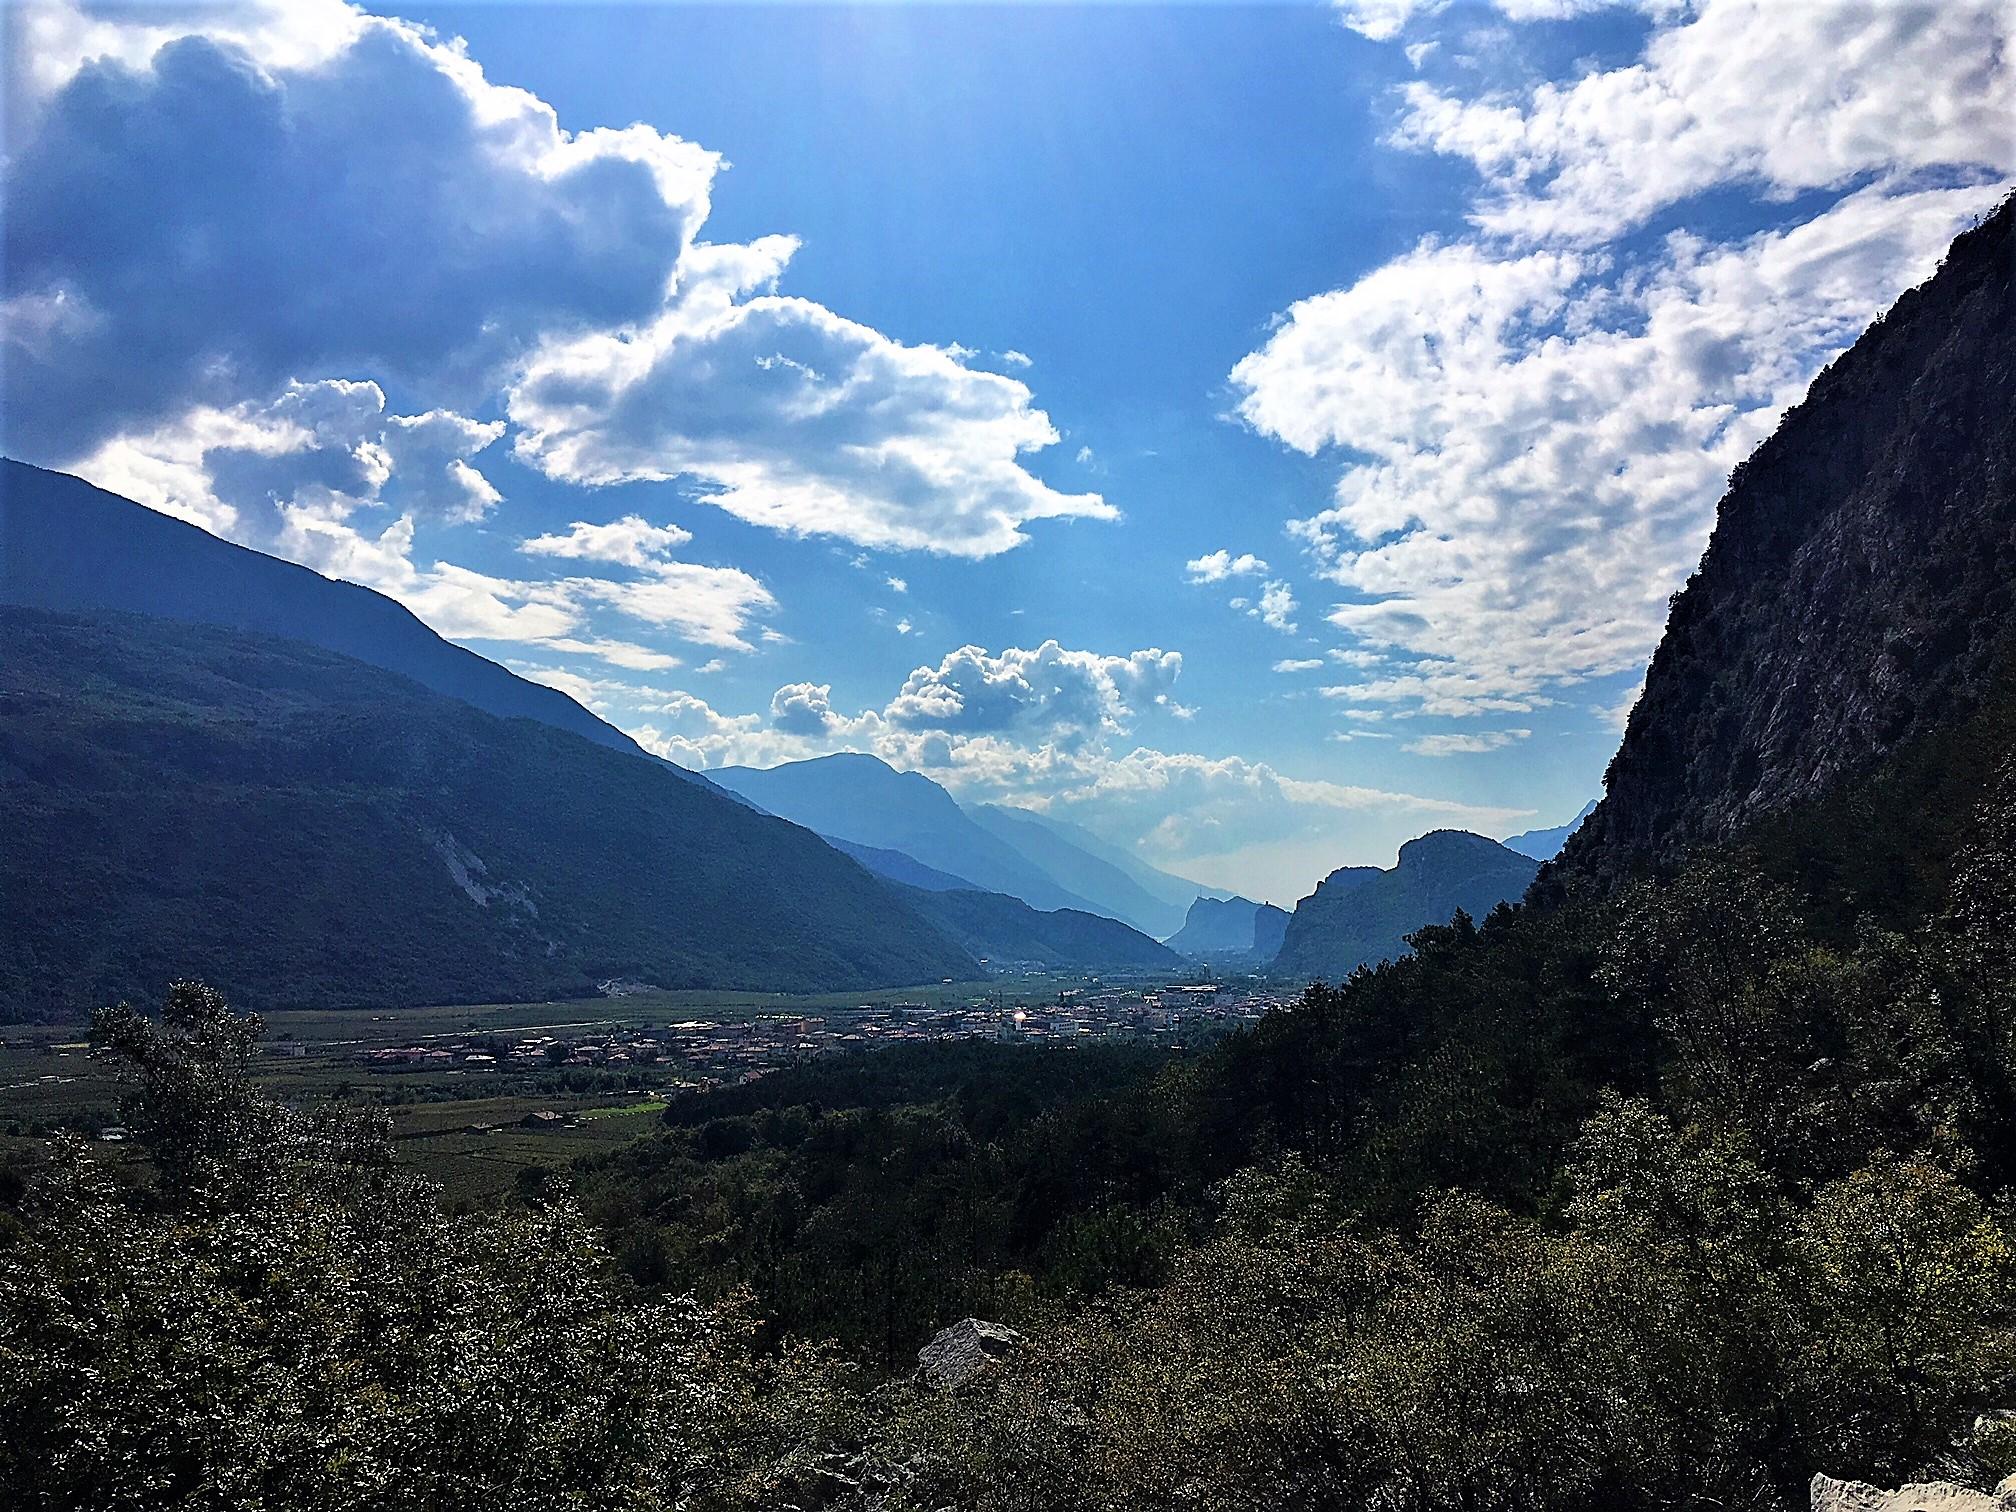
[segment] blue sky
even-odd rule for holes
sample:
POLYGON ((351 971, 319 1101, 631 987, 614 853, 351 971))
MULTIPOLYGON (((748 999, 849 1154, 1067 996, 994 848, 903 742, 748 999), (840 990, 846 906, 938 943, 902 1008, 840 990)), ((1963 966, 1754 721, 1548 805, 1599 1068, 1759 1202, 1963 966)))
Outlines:
POLYGON ((1997 7, 1368 0, 1336 6, 865 7, 413 6, 385 21, 320 0, 280 7, 18 7, 8 12, 5 445, 242 540, 397 595, 448 635, 570 691, 672 758, 700 767, 869 748, 971 795, 1051 808, 1179 872, 1290 904, 1334 865, 1388 861, 1401 840, 1445 823, 1497 834, 1562 820, 1595 793, 1671 593, 1699 555, 1722 479, 1828 359, 2002 193, 2012 173, 2007 18, 1997 7))

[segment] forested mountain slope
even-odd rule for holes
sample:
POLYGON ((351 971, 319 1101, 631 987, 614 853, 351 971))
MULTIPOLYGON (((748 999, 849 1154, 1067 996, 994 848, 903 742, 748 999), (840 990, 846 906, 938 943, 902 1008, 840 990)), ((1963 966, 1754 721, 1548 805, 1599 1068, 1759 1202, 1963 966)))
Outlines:
POLYGON ((1906 295, 1814 383, 1804 401, 1733 475, 1702 565, 1680 594, 1607 778, 1605 799, 1564 848, 1553 881, 1608 886, 1641 869, 1669 867, 1694 848, 1733 839, 1758 820, 1870 771, 1887 753, 1978 708, 2011 654, 2016 607, 2016 305, 2016 200, 1955 242, 1937 275, 1906 295))
POLYGON ((578 995, 613 977, 676 986, 792 990, 905 984, 976 975, 976 963, 859 866, 801 828, 756 812, 641 755, 608 749, 534 719, 500 719, 387 672, 311 646, 217 627, 130 616, 87 618, 5 607, 0 615, 0 889, 7 902, 0 1005, 11 1015, 80 1011, 123 996, 151 1000, 170 979, 201 975, 251 1005, 384 1005, 578 995))
POLYGON ((1119 920, 1075 909, 1038 910, 1014 897, 991 892, 964 890, 928 890, 890 882, 911 908, 976 957, 995 967, 1030 965, 1073 971, 1096 971, 1115 968, 1178 968, 1182 960, 1169 948, 1119 920))

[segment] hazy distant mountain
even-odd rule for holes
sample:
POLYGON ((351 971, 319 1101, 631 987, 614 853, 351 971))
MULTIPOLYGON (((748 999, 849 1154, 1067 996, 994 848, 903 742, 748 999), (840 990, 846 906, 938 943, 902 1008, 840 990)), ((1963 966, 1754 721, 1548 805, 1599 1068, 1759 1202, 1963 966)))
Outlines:
POLYGON ((1253 954, 1263 964, 1270 963, 1276 958, 1285 939, 1286 931, 1293 914, 1272 904, 1261 904, 1255 913, 1253 954))
POLYGON ((1015 897, 1041 910, 1071 908, 1100 913, 1100 906, 1070 889, 1013 846, 977 822, 943 788, 917 772, 898 772, 873 755, 844 753, 763 769, 736 767, 713 769, 707 775, 715 782, 746 797, 768 811, 823 834, 856 844, 900 853, 933 870, 966 879, 974 887, 1015 897))
POLYGON ((122 997, 153 1002, 171 978, 202 977, 247 1006, 408 1004, 580 995, 615 977, 667 986, 792 990, 904 985, 974 974, 976 963, 876 878, 809 832, 681 779, 663 763, 526 719, 500 719, 389 672, 300 642, 158 618, 65 616, 7 606, 0 618, 0 894, 33 907, 9 906, 0 969, 0 1008, 16 1014, 78 1011, 122 997))
MULTIPOLYGON (((1065 828, 1030 811, 1002 805, 965 805, 966 812, 977 822, 1039 866, 1062 886, 1090 900, 1101 911, 1159 939, 1179 926, 1184 909, 1151 891, 1126 870, 1089 848, 1065 828)), ((1168 880, 1188 890, 1189 885, 1172 878, 1168 880)))
POLYGON ((1172 949, 1189 956, 1240 954, 1250 956, 1263 964, 1277 954, 1291 915, 1284 909, 1236 896, 1226 900, 1199 898, 1192 904, 1182 928, 1164 942, 1172 949))
POLYGON ((443 639, 391 598, 232 543, 71 476, 0 458, 0 602, 81 614, 131 613, 236 627, 307 642, 391 671, 498 716, 534 718, 610 747, 642 755, 634 741, 557 690, 532 682, 443 639))
POLYGON ((1177 922, 1197 896, 1224 897, 1226 892, 1160 870, 1146 863, 1123 847, 1108 842, 1084 827, 1048 814, 1016 809, 1011 812, 1053 832, 1087 854, 1114 867, 1166 908, 1172 911, 1170 929, 1178 927, 1177 922))
MULTIPOLYGON (((901 852, 860 844, 830 836, 821 836, 829 844, 857 861, 875 874, 886 879, 931 891, 978 890, 971 881, 930 867, 901 852)), ((730 794, 745 803, 740 794, 730 794)))
POLYGON ((928 891, 889 884, 919 914, 977 958, 996 968, 1020 965, 1091 971, 1120 968, 1177 968, 1183 962, 1172 950, 1120 921, 1073 909, 1039 911, 1015 898, 983 891, 928 891))
POLYGON ((1596 807, 1596 800, 1591 799, 1568 823, 1550 828, 1532 830, 1508 837, 1501 842, 1507 848, 1542 862, 1555 858, 1568 839, 1596 807))
POLYGON ((1459 909, 1481 921, 1499 902, 1520 900, 1539 869, 1537 862, 1487 838, 1463 831, 1439 830, 1402 845, 1395 868, 1347 867, 1332 873, 1294 910, 1273 967, 1281 976, 1338 981, 1359 966, 1407 954, 1404 936, 1427 924, 1447 923, 1459 909))

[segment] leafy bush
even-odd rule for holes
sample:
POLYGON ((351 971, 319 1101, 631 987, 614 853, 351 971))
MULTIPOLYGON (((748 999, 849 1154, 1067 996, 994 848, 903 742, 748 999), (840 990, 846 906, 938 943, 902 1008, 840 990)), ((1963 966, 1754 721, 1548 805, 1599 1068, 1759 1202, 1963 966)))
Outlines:
POLYGON ((24 1508, 154 1509, 168 1506, 325 1508, 704 1507, 753 1503, 819 1427, 833 1399, 818 1360, 793 1354, 758 1362, 744 1348, 748 1326, 733 1307, 631 1300, 612 1282, 606 1250, 566 1202, 470 1218, 445 1215, 435 1190, 395 1166, 382 1124, 326 1113, 302 1115, 263 1099, 243 1079, 259 1022, 231 1014, 217 994, 186 982, 173 987, 159 1025, 121 1008, 97 1016, 96 1037, 136 1078, 127 1116, 152 1165, 146 1180, 125 1187, 75 1143, 60 1149, 24 1198, 29 1220, 0 1254, 0 1502, 24 1508))

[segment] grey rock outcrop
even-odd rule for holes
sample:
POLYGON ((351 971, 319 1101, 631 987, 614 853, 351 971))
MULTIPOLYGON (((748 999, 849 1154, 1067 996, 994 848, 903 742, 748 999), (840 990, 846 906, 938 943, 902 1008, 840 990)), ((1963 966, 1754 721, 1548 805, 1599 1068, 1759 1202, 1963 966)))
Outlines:
POLYGON ((2016 1512, 2016 1475, 2004 1481, 1993 1493, 1978 1491, 1944 1481, 1907 1484, 1894 1490, 1884 1490, 1866 1483, 1840 1480, 1817 1473, 1810 1484, 1810 1512, 2016 1512))
POLYGON ((1018 1331, 1001 1324, 968 1317, 939 1331, 918 1353, 920 1382, 939 1390, 956 1391, 1019 1347, 1023 1338, 1018 1331))

